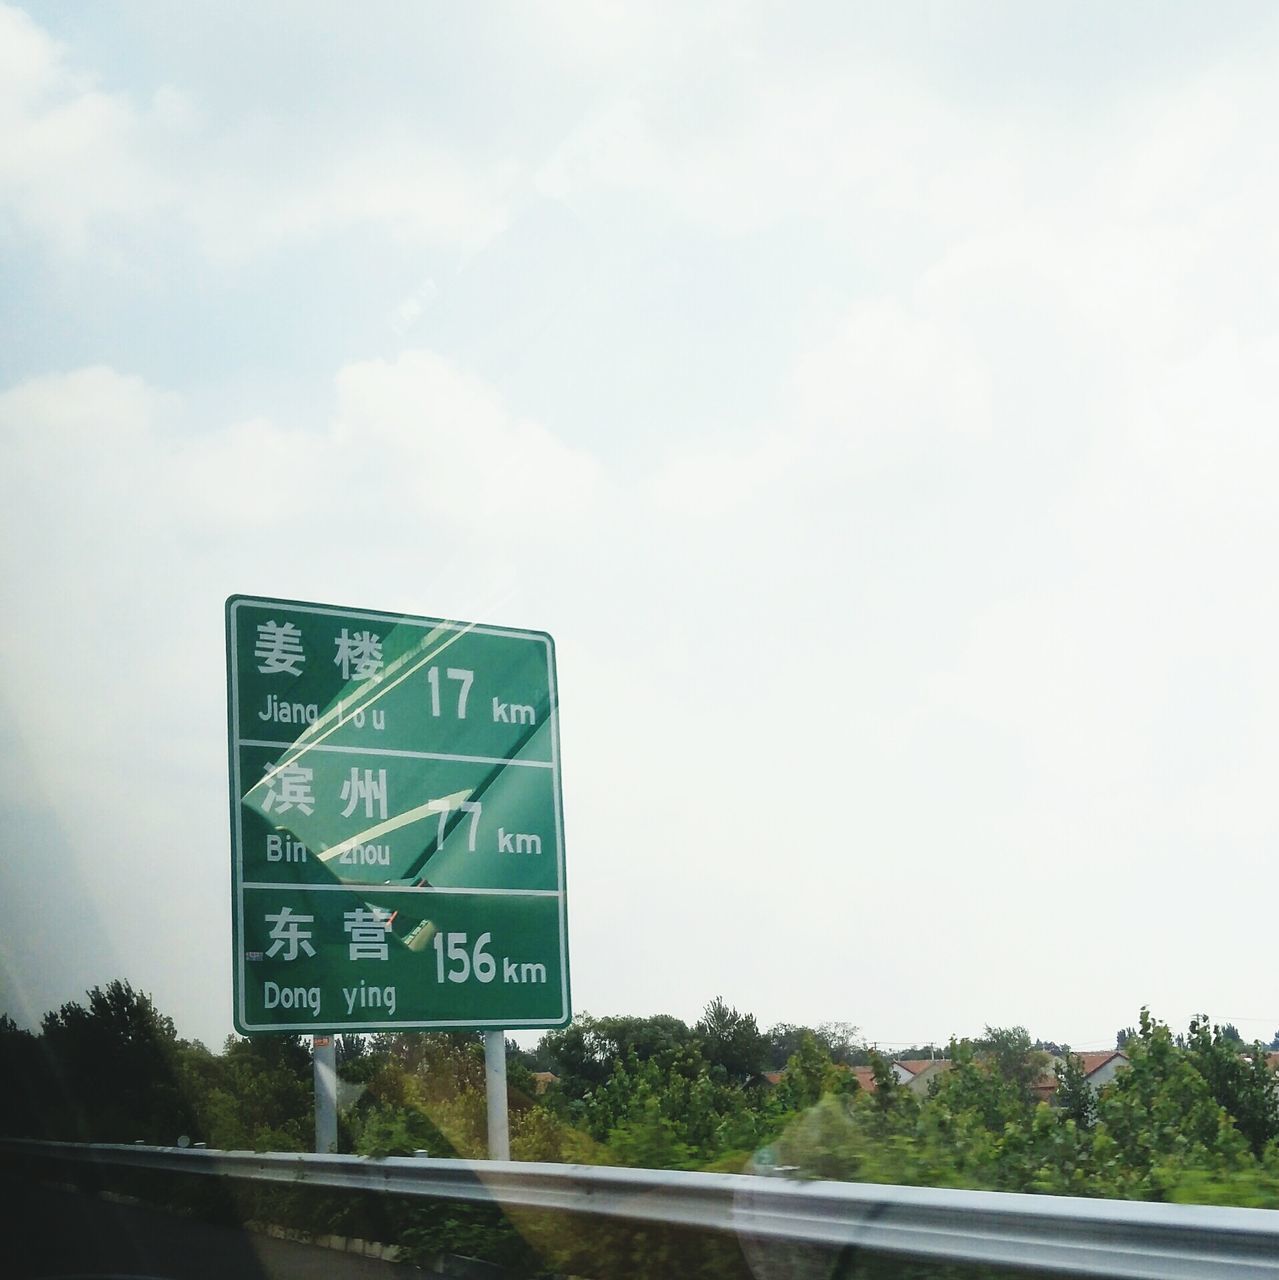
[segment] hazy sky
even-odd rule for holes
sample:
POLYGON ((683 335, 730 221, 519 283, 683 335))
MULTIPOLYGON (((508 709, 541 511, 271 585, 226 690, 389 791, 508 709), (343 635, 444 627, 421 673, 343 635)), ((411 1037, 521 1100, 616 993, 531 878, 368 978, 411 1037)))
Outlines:
POLYGON ((232 1025, 223 600, 238 591, 547 629, 558 642, 574 1007, 693 1017, 716 994, 770 1022, 848 1020, 882 1043, 934 1040, 1008 1023, 1080 1047, 1108 1045, 1145 1003, 1176 1024, 1202 1009, 1267 1039, 1279 1028, 1276 976, 1279 552, 1279 11, 1269 4, 357 5, 0 5, 0 418, 5 626, 0 629, 3 879, 0 883, 0 1005, 23 1022, 118 975, 151 992, 184 1034, 218 1044, 232 1025))

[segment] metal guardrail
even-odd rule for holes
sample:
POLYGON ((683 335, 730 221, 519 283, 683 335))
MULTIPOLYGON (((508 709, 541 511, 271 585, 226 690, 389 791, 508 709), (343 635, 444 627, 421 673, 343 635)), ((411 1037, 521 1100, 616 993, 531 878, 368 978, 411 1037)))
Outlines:
POLYGON ((1167 1204, 871 1184, 803 1181, 774 1176, 719 1174, 528 1163, 237 1152, 190 1149, 0 1140, 0 1154, 92 1163, 107 1166, 497 1204, 505 1208, 563 1211, 733 1233, 752 1246, 772 1241, 823 1245, 874 1254, 1131 1280, 1279 1280, 1279 1210, 1167 1204))

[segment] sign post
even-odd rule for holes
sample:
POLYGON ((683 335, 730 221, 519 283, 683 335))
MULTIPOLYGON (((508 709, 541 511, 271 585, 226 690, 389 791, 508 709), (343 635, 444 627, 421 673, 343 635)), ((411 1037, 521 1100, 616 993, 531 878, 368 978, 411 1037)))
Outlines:
POLYGON ((553 643, 546 633, 258 597, 232 596, 226 605, 235 1027, 243 1034, 367 1032, 399 1030, 545 1028, 566 1025, 571 1017, 556 675, 553 643))
POLYGON ((485 1043, 487 1130, 489 1155, 492 1160, 510 1160, 509 1123, 507 1103, 507 1080, 504 1031, 485 1031, 485 1043))
POLYGON ((330 1036, 315 1036, 313 1042, 314 1103, 315 1111, 315 1149, 317 1153, 337 1153, 336 1063, 336 1048, 334 1038, 330 1036))

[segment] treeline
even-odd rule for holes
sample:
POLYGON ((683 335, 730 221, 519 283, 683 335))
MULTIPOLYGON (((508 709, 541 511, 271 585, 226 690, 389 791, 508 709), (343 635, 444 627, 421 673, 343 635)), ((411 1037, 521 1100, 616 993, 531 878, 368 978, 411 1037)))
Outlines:
MULTIPOLYGON (((1279 1207, 1279 1089, 1260 1045, 1248 1048, 1204 1017, 1177 1034, 1145 1012, 1124 1037, 1128 1066, 1096 1093, 1067 1049, 1057 1063, 1021 1029, 988 1029, 983 1038, 946 1045, 948 1063, 921 1098, 900 1084, 890 1062, 865 1046, 850 1026, 758 1028, 754 1018, 716 999, 692 1026, 675 1017, 580 1017, 568 1028, 547 1033, 531 1053, 508 1041, 512 1157, 517 1159, 721 1171, 782 1168, 791 1176, 1279 1207), (1058 1074, 1053 1106, 1041 1101, 1045 1075, 1058 1074)), ((114 982, 48 1015, 34 1036, 0 1019, 0 1124, 12 1136, 171 1144, 181 1135, 225 1149, 308 1150, 313 1138, 310 1047, 296 1037, 229 1038, 219 1053, 178 1037, 172 1021, 126 983, 114 982)), ((339 1037, 340 1143, 345 1152, 483 1157, 486 1125, 482 1038, 466 1032, 339 1037)))

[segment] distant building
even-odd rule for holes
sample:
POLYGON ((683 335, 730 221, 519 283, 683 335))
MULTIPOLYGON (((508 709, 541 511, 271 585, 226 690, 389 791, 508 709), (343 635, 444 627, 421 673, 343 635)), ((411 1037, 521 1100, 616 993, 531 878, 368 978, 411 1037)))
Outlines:
MULTIPOLYGON (((1113 1080, 1120 1070, 1127 1068, 1131 1061, 1122 1050, 1084 1052, 1070 1055, 1080 1060, 1086 1082, 1094 1094, 1113 1080)), ((1035 1094, 1043 1101, 1053 1103, 1059 1084, 1055 1067, 1065 1065, 1065 1058, 1054 1056, 1053 1063, 1045 1074, 1041 1076, 1034 1086, 1035 1094)))
POLYGON ((857 1081, 860 1088, 869 1093, 874 1093, 876 1086, 872 1067, 867 1066, 856 1066, 849 1069, 857 1081))
MULTIPOLYGON (((891 1063, 892 1072, 898 1084, 920 1099, 927 1098, 934 1083, 954 1067, 953 1061, 945 1058, 897 1060, 891 1063)), ((1129 1065, 1129 1056, 1119 1050, 1072 1054, 1082 1062, 1085 1080, 1094 1093, 1113 1080, 1118 1073, 1129 1065)), ((1049 1068, 1032 1087, 1039 1100, 1052 1103, 1059 1086, 1055 1066, 1064 1065, 1064 1058, 1054 1056, 1049 1068)), ((868 1093, 875 1093, 876 1087, 873 1070, 870 1066, 839 1067, 852 1073, 861 1089, 868 1093)), ((771 1085, 778 1085, 786 1073, 782 1071, 764 1072, 764 1079, 771 1085)), ((1267 1064, 1273 1070, 1279 1070, 1279 1051, 1267 1054, 1267 1064)))
POLYGON ((953 1063, 950 1059, 939 1058, 935 1059, 910 1061, 900 1064, 912 1069, 910 1077, 905 1083, 905 1087, 915 1096, 921 1098, 927 1097, 933 1082, 939 1080, 940 1076, 952 1069, 953 1063))

